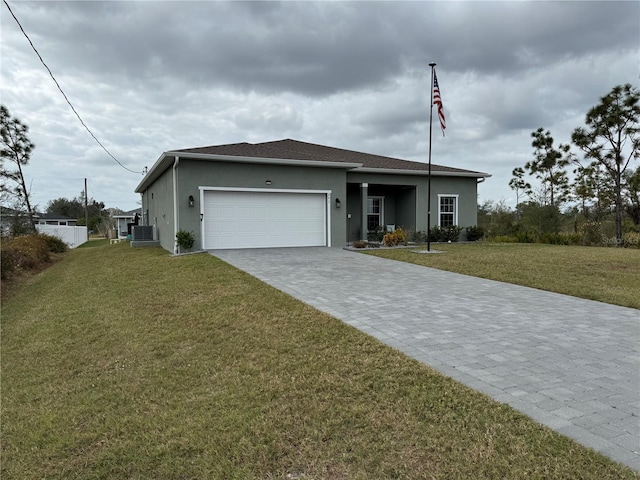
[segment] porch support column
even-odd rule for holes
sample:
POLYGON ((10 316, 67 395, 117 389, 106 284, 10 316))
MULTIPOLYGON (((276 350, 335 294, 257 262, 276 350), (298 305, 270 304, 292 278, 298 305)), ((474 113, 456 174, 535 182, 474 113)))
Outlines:
POLYGON ((367 221, 368 201, 367 203, 368 195, 368 183, 363 183, 360 185, 361 189, 361 230, 361 240, 367 241, 368 237, 367 232, 367 221))

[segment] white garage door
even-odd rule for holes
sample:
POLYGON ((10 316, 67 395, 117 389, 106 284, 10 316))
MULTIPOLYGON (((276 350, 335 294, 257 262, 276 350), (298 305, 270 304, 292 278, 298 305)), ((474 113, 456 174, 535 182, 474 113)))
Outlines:
POLYGON ((204 194, 203 209, 204 249, 284 247, 305 246, 327 246, 327 198, 326 193, 306 193, 227 191, 206 190, 204 194))

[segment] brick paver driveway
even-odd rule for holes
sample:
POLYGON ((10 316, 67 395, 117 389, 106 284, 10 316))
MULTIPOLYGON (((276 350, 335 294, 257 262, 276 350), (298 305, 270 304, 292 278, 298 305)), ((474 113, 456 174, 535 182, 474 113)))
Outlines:
POLYGON ((290 248, 284 249, 233 250, 211 252, 221 259, 431 366, 459 381, 517 409, 551 428, 640 471, 640 311, 543 291, 451 273, 334 248, 290 248))

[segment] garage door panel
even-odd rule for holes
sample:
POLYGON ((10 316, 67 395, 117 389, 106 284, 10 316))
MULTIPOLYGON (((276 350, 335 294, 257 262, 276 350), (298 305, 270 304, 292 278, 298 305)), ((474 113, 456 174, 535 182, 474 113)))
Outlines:
POLYGON ((204 246, 209 249, 224 248, 253 248, 299 246, 327 246, 326 194, 320 193, 253 192, 237 191, 204 191, 204 246))

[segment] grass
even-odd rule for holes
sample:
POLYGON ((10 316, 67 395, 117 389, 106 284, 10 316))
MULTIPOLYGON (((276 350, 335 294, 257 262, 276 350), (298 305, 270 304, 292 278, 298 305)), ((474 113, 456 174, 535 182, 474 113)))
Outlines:
POLYGON ((640 308, 640 250, 609 248, 547 245, 539 244, 474 243, 470 244, 434 244, 431 249, 445 252, 441 254, 417 254, 408 249, 368 250, 369 254, 453 272, 511 283, 634 308, 640 308))
POLYGON ((507 478, 624 479, 639 478, 636 473, 534 422, 509 407, 461 385, 352 328, 268 286, 207 254, 174 257, 159 249, 132 249, 127 244, 89 246, 66 253, 64 259, 22 284, 2 307, 2 463, 0 473, 3 479, 81 478, 178 479, 201 478, 230 479, 372 479, 395 478, 456 479, 507 478))

